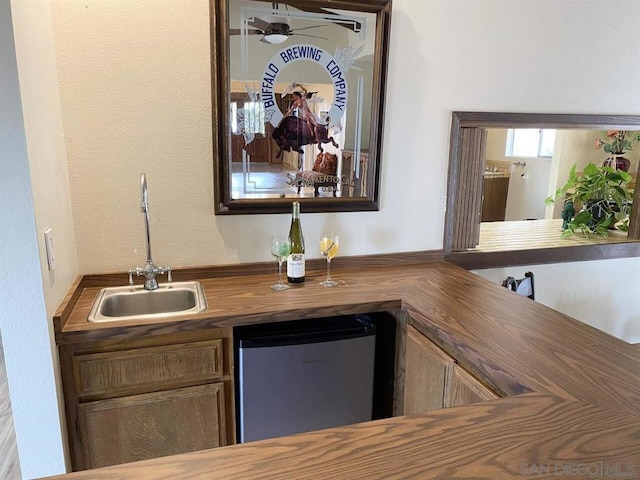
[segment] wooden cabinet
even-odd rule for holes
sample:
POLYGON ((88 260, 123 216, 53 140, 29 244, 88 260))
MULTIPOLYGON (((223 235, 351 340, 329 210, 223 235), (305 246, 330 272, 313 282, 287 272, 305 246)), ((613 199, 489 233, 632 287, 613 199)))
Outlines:
POLYGON ((85 450, 88 469, 140 460, 217 447, 226 444, 226 432, 224 417, 224 392, 222 383, 204 385, 83 403, 78 406, 80 434, 81 438, 86 439, 85 450))
POLYGON ((504 221, 506 216, 506 211, 509 183, 509 177, 485 177, 483 180, 483 190, 482 211, 481 222, 496 221, 504 221))
POLYGON ((188 452, 226 445, 235 442, 231 329, 210 329, 201 331, 136 339, 100 341, 75 345, 61 345, 60 354, 73 470, 82 470, 188 452))
POLYGON ((450 356, 409 324, 407 331, 405 362, 404 395, 404 413, 408 414, 447 407, 451 407, 499 398, 499 396, 465 370, 450 356))
POLYGON ((83 397, 102 393, 113 395, 124 393, 151 391, 156 389, 191 384, 210 379, 220 378, 223 374, 222 339, 214 339, 205 341, 165 345, 155 347, 135 348, 112 352, 106 352, 74 355, 73 359, 75 384, 79 396, 83 397))
POLYGON ((451 407, 475 403, 499 398, 499 396, 457 364, 453 364, 450 379, 449 388, 447 388, 444 404, 445 407, 451 407))
POLYGON ((454 362, 450 357, 413 327, 408 325, 406 346, 404 414, 408 414, 429 410, 443 408, 446 384, 446 380, 449 376, 454 362))

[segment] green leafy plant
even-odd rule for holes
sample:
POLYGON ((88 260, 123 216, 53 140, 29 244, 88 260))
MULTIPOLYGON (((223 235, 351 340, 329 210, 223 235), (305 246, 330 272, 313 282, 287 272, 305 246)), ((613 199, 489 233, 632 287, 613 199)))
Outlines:
POLYGON ((640 135, 636 132, 617 130, 612 130, 604 133, 604 139, 596 139, 596 148, 603 148, 605 152, 616 155, 624 154, 628 150, 632 150, 632 146, 633 142, 640 141, 640 135))
POLYGON ((560 199, 564 201, 580 202, 582 208, 567 224, 561 235, 565 237, 578 232, 588 237, 595 233, 607 238, 609 228, 615 228, 627 232, 632 195, 627 185, 631 178, 628 173, 606 166, 597 166, 590 162, 583 170, 582 175, 577 175, 575 163, 570 171, 568 179, 564 186, 558 189, 554 195, 547 198, 544 203, 548 206, 560 199))

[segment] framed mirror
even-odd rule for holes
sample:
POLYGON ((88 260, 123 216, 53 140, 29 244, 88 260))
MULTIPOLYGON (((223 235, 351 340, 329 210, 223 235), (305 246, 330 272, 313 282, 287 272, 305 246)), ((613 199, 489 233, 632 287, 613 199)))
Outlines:
POLYGON ((391 0, 361 0, 349 1, 291 0, 281 3, 252 0, 211 0, 212 95, 214 148, 215 214, 236 214, 289 212, 292 200, 300 201, 305 212, 377 210, 380 173, 384 99, 391 7, 391 0))
MULTIPOLYGON (((612 235, 606 239, 596 236, 588 239, 577 236, 562 238, 561 207, 557 207, 555 213, 549 216, 540 214, 537 221, 526 217, 507 222, 503 231, 498 233, 500 223, 482 221, 483 199, 488 195, 485 190, 486 168, 489 164, 500 165, 495 156, 495 147, 487 148, 488 130, 495 129, 557 129, 560 138, 554 147, 556 151, 546 160, 551 165, 535 170, 536 158, 509 158, 513 174, 518 182, 511 182, 517 189, 517 195, 531 202, 534 177, 547 167, 547 180, 541 189, 545 192, 538 201, 544 206, 544 199, 565 183, 567 173, 573 164, 580 165, 580 170, 589 162, 602 163, 607 154, 593 143, 608 130, 640 131, 640 116, 620 115, 558 114, 491 112, 452 112, 452 118, 448 186, 444 236, 445 260, 468 269, 496 268, 508 266, 632 257, 640 255, 640 189, 634 187, 634 195, 629 220, 629 228, 626 235, 612 235), (522 184, 528 185, 528 191, 524 195, 522 184), (586 138, 579 132, 587 132, 586 138)), ((636 158, 630 174, 639 175, 636 158)), ((501 150, 505 152, 504 143, 501 150)))

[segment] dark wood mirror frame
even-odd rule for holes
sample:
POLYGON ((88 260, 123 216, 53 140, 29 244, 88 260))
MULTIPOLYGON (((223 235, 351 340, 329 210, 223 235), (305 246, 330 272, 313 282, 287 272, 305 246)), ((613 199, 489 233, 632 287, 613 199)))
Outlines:
POLYGON ((367 176, 367 195, 360 197, 275 198, 255 199, 233 199, 231 193, 231 184, 229 162, 231 148, 229 136, 230 126, 229 106, 230 102, 229 16, 229 0, 210 0, 211 63, 212 117, 215 215, 230 214, 258 214, 290 212, 292 201, 301 201, 304 212, 367 211, 378 210, 378 196, 381 160, 383 116, 385 101, 386 78, 390 29, 391 0, 287 0, 286 4, 294 7, 299 6, 308 9, 335 9, 371 13, 376 15, 375 43, 376 47, 373 66, 373 76, 370 130, 370 142, 368 150, 370 172, 367 176))
POLYGON ((478 243, 482 202, 482 174, 484 167, 486 128, 541 128, 609 130, 640 130, 640 116, 618 115, 554 114, 475 112, 453 112, 452 119, 447 200, 444 239, 445 259, 469 269, 604 259, 640 256, 640 188, 635 188, 628 235, 629 239, 639 240, 625 243, 599 244, 551 248, 543 248, 505 252, 472 252, 478 243))

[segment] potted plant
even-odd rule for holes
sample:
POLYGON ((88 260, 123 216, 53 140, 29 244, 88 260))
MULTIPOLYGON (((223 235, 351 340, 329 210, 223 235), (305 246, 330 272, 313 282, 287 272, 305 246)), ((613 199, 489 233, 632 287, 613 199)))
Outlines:
POLYGON ((632 177, 626 172, 607 166, 599 167, 590 162, 584 169, 581 176, 577 174, 575 163, 570 171, 568 179, 564 186, 558 189, 554 196, 548 197, 545 201, 547 206, 553 204, 561 197, 564 201, 579 202, 583 208, 570 220, 565 222, 562 234, 563 237, 579 232, 588 237, 595 233, 607 238, 609 228, 616 228, 623 231, 627 231, 632 197, 632 191, 626 186, 632 177))
POLYGON ((623 156, 627 151, 632 150, 632 146, 634 142, 640 141, 640 133, 620 130, 613 130, 605 132, 603 139, 596 139, 596 148, 603 148, 605 152, 611 154, 603 161, 603 166, 609 166, 619 170, 629 171, 630 161, 623 156))

